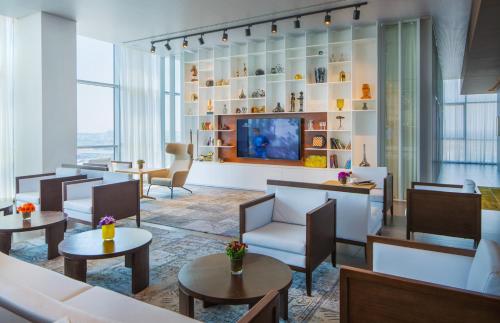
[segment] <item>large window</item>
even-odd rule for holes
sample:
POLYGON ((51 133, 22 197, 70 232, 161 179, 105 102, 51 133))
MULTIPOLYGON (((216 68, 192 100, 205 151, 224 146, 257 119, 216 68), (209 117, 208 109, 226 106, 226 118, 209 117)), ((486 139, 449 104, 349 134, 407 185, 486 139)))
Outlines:
POLYGON ((115 121, 117 108, 115 102, 116 93, 118 87, 115 81, 114 58, 114 44, 88 38, 81 36, 77 36, 77 76, 78 80, 77 93, 78 97, 77 104, 77 162, 81 163, 96 159, 113 159, 117 153, 115 121))
POLYGON ((165 142, 181 142, 182 138, 182 134, 181 129, 182 129, 181 98, 181 83, 180 60, 179 56, 165 56, 165 80, 164 84, 165 92, 165 142))
POLYGON ((447 162, 493 164, 497 163, 496 125, 497 109, 496 102, 497 98, 496 94, 474 95, 460 95, 460 80, 445 80, 443 90, 444 94, 443 117, 443 122, 441 138, 442 150, 442 161, 447 162))

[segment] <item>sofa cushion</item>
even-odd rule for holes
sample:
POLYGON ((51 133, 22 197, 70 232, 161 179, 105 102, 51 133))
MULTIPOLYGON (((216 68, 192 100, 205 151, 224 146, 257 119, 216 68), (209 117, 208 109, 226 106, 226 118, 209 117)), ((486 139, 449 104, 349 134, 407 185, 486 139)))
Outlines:
POLYGON ((482 239, 477 249, 475 257, 474 257, 467 281, 467 289, 483 293, 491 294, 500 296, 500 246, 497 242, 482 239))
POLYGON ((56 168, 56 177, 62 177, 75 176, 80 174, 80 169, 75 167, 76 168, 64 167, 58 167, 60 168, 56 168))
POLYGON ((302 255, 279 250, 262 247, 258 246, 250 245, 248 247, 248 252, 253 253, 265 255, 276 259, 290 266, 293 266, 301 268, 305 268, 306 264, 306 259, 305 255, 302 255))
POLYGON ((273 214, 273 221, 302 225, 306 225, 306 213, 324 204, 327 200, 327 193, 324 191, 311 189, 277 186, 275 193, 275 200, 273 214))
POLYGON ((85 198, 83 199, 77 199, 64 201, 64 209, 82 212, 87 213, 92 213, 92 199, 90 198, 85 198))
POLYGON ((382 189, 376 188, 370 190, 370 201, 373 202, 378 202, 383 203, 384 201, 384 190, 382 189))
POLYGON ((94 287, 89 290, 74 297, 64 303, 85 312, 89 312, 102 317, 111 319, 125 323, 129 322, 132 323, 143 322, 154 323, 167 322, 171 323, 180 322, 197 322, 195 320, 172 311, 148 304, 103 288, 98 287, 94 287))
POLYGON ((21 193, 17 193, 15 198, 16 200, 16 205, 18 205, 29 202, 35 204, 39 205, 40 203, 40 193, 38 192, 25 192, 21 193), (17 202, 22 202, 20 203, 17 202))
POLYGON ((375 183, 377 188, 383 188, 385 176, 386 178, 388 174, 386 167, 353 167, 352 172, 352 177, 357 179, 359 181, 363 181, 370 180, 375 183))
POLYGON ((0 252, 0 278, 6 280, 15 282, 20 286, 28 287, 57 300, 64 300, 84 291, 90 288, 91 286, 79 281, 74 280, 56 272, 39 267, 14 258, 0 252))
POLYGON ((277 222, 272 222, 252 231, 243 234, 243 242, 252 245, 289 252, 297 254, 305 255, 306 237, 306 226, 277 222))
POLYGON ((64 209, 64 213, 66 214, 68 218, 82 221, 90 223, 92 222, 92 215, 91 213, 76 211, 74 210, 64 209))

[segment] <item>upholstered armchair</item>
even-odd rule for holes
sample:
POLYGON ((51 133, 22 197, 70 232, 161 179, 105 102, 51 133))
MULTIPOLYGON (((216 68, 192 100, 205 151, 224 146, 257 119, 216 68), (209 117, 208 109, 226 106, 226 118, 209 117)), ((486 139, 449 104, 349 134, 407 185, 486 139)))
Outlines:
POLYGON ((307 295, 311 296, 312 282, 312 273, 330 254, 333 267, 336 263, 335 241, 336 201, 332 199, 327 199, 326 191, 305 190, 301 188, 281 186, 276 188, 276 192, 250 202, 240 205, 240 240, 248 245, 249 252, 267 255, 282 261, 290 266, 293 270, 305 272, 307 295))
POLYGON ((340 273, 340 318, 342 323, 401 322, 498 322, 500 315, 500 244, 482 239, 477 250, 461 249, 384 237, 368 236, 369 270, 342 266, 340 273))
POLYGON ((81 174, 79 169, 72 168, 60 167, 55 172, 40 174, 16 177, 16 190, 15 201, 17 206, 29 202, 34 204, 40 211, 62 211, 62 182, 86 178, 86 176, 81 174))
POLYGON ((132 216, 136 216, 136 223, 139 228, 140 224, 139 180, 131 180, 128 174, 106 172, 102 172, 102 177, 95 177, 63 183, 63 208, 69 219, 86 224, 90 224, 92 228, 96 228, 100 219, 106 215, 112 215, 116 220, 127 218, 132 216))
POLYGON ((191 167, 193 162, 193 144, 169 143, 166 146, 166 152, 173 155, 174 159, 169 168, 155 171, 149 173, 148 180, 149 187, 147 193, 148 194, 152 185, 156 185, 168 187, 170 189, 171 197, 173 199, 173 191, 174 187, 178 187, 192 193, 192 191, 184 187, 191 167))

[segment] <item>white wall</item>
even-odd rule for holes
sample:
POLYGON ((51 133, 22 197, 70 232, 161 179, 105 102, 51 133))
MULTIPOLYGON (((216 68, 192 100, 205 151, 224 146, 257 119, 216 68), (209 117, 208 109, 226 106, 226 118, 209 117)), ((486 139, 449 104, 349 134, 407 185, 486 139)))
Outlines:
POLYGON ((76 90, 76 22, 44 13, 37 13, 16 20, 14 32, 15 54, 14 86, 15 170, 16 175, 21 175, 52 171, 62 163, 76 163, 76 133, 77 129, 76 90))

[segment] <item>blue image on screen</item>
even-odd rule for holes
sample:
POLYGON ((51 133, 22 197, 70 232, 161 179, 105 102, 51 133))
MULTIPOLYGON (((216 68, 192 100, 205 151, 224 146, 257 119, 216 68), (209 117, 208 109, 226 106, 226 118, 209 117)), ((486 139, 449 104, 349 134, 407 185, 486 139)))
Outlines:
POLYGON ((261 118, 259 119, 241 119, 237 120, 237 156, 245 158, 273 159, 290 160, 300 160, 301 156, 301 140, 300 136, 301 132, 301 118, 261 118))

